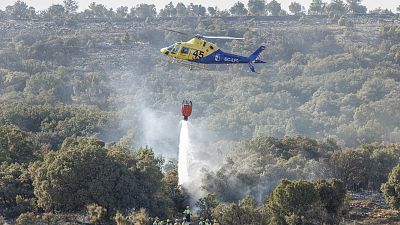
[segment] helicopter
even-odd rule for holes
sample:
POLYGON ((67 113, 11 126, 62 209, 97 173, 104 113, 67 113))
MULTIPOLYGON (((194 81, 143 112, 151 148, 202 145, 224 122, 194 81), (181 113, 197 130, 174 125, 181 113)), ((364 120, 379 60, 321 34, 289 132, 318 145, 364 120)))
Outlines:
POLYGON ((173 44, 168 47, 163 48, 159 51, 164 55, 178 60, 181 62, 190 62, 190 69, 194 68, 192 63, 207 64, 241 64, 246 63, 249 67, 252 72, 256 72, 254 64, 257 63, 267 63, 258 59, 260 54, 265 48, 265 46, 261 46, 256 50, 249 56, 243 56, 224 52, 213 43, 206 41, 206 39, 216 39, 239 40, 244 40, 244 38, 233 37, 223 36, 204 36, 199 34, 195 35, 173 30, 168 29, 164 29, 164 30, 177 33, 183 35, 188 36, 193 38, 186 42, 178 42, 173 44))

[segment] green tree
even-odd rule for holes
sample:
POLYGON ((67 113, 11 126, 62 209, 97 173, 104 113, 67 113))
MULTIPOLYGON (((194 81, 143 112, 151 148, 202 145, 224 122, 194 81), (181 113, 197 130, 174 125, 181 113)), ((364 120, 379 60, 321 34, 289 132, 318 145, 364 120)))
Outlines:
POLYGON ((199 199, 196 203, 196 207, 200 208, 199 209, 199 216, 205 218, 212 219, 212 215, 214 208, 220 203, 217 201, 216 194, 214 193, 209 193, 204 197, 199 199))
POLYGON ((236 2, 229 10, 232 15, 237 16, 244 16, 248 14, 248 12, 243 3, 239 1, 240 2, 236 2))
POLYGON ((281 9, 281 4, 276 1, 277 0, 273 0, 266 5, 266 10, 272 14, 273 16, 277 16, 280 15, 281 9))
POLYGON ((38 158, 39 145, 35 140, 31 134, 23 131, 14 126, 6 125, 0 125, 0 162, 19 163, 27 163, 34 160, 38 158))
POLYGON ((358 150, 348 150, 343 152, 336 152, 332 155, 331 160, 333 168, 334 177, 339 179, 343 181, 347 188, 353 190, 360 190, 360 188, 368 188, 368 181, 370 164, 369 155, 366 151, 358 150))
POLYGON ((319 181, 311 182, 303 180, 291 181, 282 179, 273 192, 269 197, 265 206, 269 216, 269 224, 336 224, 340 221, 341 209, 344 207, 346 194, 346 190, 342 182, 338 180, 326 181, 319 181))
POLYGON ((258 16, 265 15, 266 11, 266 5, 264 0, 249 0, 247 5, 248 7, 249 12, 251 15, 258 16))
POLYGON ((292 2, 289 6, 289 11, 295 15, 298 15, 302 14, 303 10, 304 12, 304 7, 302 7, 300 3, 294 2, 292 2))
POLYGON ((66 13, 69 14, 74 14, 76 13, 78 8, 79 8, 78 6, 78 2, 74 0, 64 0, 63 3, 65 10, 66 13))
POLYGON ((32 182, 26 169, 22 165, 17 163, 11 164, 2 162, 0 165, 0 215, 9 218, 16 217, 22 213, 33 209, 34 205, 34 199, 32 182))
POLYGON ((323 2, 323 0, 313 0, 311 4, 310 5, 309 9, 308 14, 313 15, 321 15, 325 13, 326 3, 323 2))
MULTIPOLYGON (((135 153, 135 158, 137 162, 137 167, 140 173, 139 175, 139 179, 143 189, 143 191, 139 194, 143 196, 142 199, 143 199, 141 207, 147 208, 152 212, 156 212, 157 215, 161 215, 163 212, 162 208, 158 204, 158 200, 162 194, 161 192, 162 186, 162 182, 163 174, 161 173, 160 162, 155 156, 153 151, 148 147, 138 149, 135 153)), ((165 199, 161 199, 162 202, 165 199)))
POLYGON ((349 12, 355 14, 365 14, 367 11, 367 7, 362 5, 361 4, 362 0, 346 0, 348 9, 349 12))
POLYGON ((164 196, 171 202, 170 204, 166 206, 167 210, 166 214, 172 216, 177 215, 181 212, 184 211, 186 205, 185 202, 186 199, 181 187, 178 184, 178 180, 179 180, 177 167, 175 166, 176 167, 169 171, 167 171, 162 179, 163 185, 162 189, 163 195, 164 196))
POLYGON ((395 167, 394 167, 388 178, 388 181, 382 185, 381 189, 385 196, 385 198, 387 202, 390 206, 391 207, 395 209, 400 209, 400 164, 399 164, 395 167))
POLYGON ((261 214, 257 207, 256 201, 251 197, 248 196, 241 200, 240 200, 239 204, 233 203, 219 203, 212 211, 212 216, 217 219, 218 223, 222 225, 232 225, 255 224, 263 224, 261 214))
MULTIPOLYGON (((118 146, 108 150, 104 148, 104 143, 92 138, 67 138, 58 152, 52 152, 45 155, 43 162, 38 163, 32 170, 34 189, 35 194, 38 199, 38 205, 47 211, 58 210, 66 212, 83 210, 86 205, 94 202, 106 208, 108 213, 116 209, 129 208, 133 208, 142 205, 147 208, 150 203, 144 204, 145 201, 153 199, 154 192, 158 190, 158 186, 151 186, 154 172, 158 167, 152 168, 153 165, 148 163, 151 158, 138 158, 138 162, 127 150, 118 146)), ((158 175, 154 179, 162 180, 158 175)))
POLYGON ((318 180, 314 182, 315 188, 319 194, 320 202, 322 206, 326 211, 328 216, 325 219, 327 224, 338 224, 343 213, 341 212, 347 207, 345 206, 346 194, 347 192, 344 184, 342 181, 335 179, 329 181, 323 180, 318 180))
POLYGON ((59 71, 59 72, 54 74, 50 74, 45 72, 44 73, 36 74, 30 78, 27 82, 25 87, 24 92, 28 98, 39 99, 37 100, 49 103, 62 102, 67 103, 71 101, 72 89, 71 85, 67 81, 63 72, 59 71))

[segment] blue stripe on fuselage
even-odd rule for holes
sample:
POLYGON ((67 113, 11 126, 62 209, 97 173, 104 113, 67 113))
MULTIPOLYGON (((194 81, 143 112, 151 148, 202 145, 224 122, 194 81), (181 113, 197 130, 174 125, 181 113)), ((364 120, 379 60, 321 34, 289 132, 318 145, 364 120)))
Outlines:
POLYGON ((223 52, 220 49, 205 57, 200 58, 192 60, 191 61, 199 63, 210 64, 222 64, 241 63, 247 63, 251 62, 249 58, 247 57, 241 56, 223 52))

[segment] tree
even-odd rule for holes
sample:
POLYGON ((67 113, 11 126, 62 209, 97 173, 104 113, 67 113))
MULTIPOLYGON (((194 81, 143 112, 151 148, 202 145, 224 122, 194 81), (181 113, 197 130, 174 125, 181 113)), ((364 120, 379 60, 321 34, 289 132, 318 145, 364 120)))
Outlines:
POLYGON ((101 4, 97 4, 94 2, 92 2, 89 6, 89 13, 95 18, 106 18, 111 16, 110 12, 105 6, 101 4))
POLYGON ((205 16, 206 14, 206 8, 201 5, 201 4, 198 5, 191 3, 190 4, 188 7, 189 13, 193 16, 205 16))
POLYGON ((289 11, 295 15, 297 16, 301 14, 302 14, 303 10, 304 12, 304 7, 300 6, 302 5, 296 2, 292 2, 289 6, 289 11))
POLYGON ((362 0, 346 0, 348 9, 348 11, 354 14, 365 14, 367 11, 367 7, 362 5, 361 4, 362 0))
POLYGON ((162 179, 163 186, 162 189, 163 194, 167 199, 167 201, 171 201, 171 203, 167 206, 166 207, 169 212, 166 214, 171 215, 176 215, 183 211, 185 208, 186 204, 185 199, 186 199, 184 194, 181 188, 178 184, 178 171, 176 165, 173 169, 165 173, 163 178, 162 179))
POLYGON ((169 2, 166 6, 165 4, 164 10, 163 8, 161 12, 160 10, 160 16, 169 17, 175 17, 177 14, 177 10, 174 6, 172 2, 169 2))
POLYGON ((138 4, 134 9, 134 15, 137 17, 142 18, 155 17, 157 14, 156 9, 154 4, 138 4))
POLYGON ((34 75, 26 82, 26 86, 24 90, 26 97, 31 98, 37 98, 39 97, 42 102, 54 103, 55 102, 70 102, 72 93, 72 87, 65 81, 63 72, 58 71, 58 73, 52 74, 46 73, 46 72, 34 75))
POLYGON ((58 4, 57 4, 49 7, 46 13, 46 16, 49 18, 53 19, 60 18, 64 17, 65 13, 65 10, 63 6, 58 4))
POLYGON ((79 8, 78 6, 78 2, 74 0, 64 0, 63 3, 65 10, 66 13, 69 14, 74 14, 76 13, 78 8, 79 8))
POLYGON ((0 125, 0 163, 4 162, 13 163, 28 163, 38 158, 38 154, 39 146, 30 133, 25 132, 14 126, 6 125, 0 125))
POLYGON ((213 218, 217 218, 218 223, 222 225, 232 225, 255 224, 263 224, 262 217, 260 212, 257 207, 256 201, 251 197, 248 196, 241 200, 240 200, 239 204, 233 203, 220 203, 212 210, 212 214, 213 218))
POLYGON ((390 206, 391 207, 397 210, 400 209, 400 164, 399 164, 395 167, 394 167, 388 178, 388 181, 382 185, 381 189, 385 196, 385 198, 387 202, 390 206))
POLYGON ((17 163, 11 164, 2 162, 0 165, 0 215, 4 216, 8 218, 16 217, 22 213, 33 209, 34 205, 34 199, 32 182, 27 171, 25 167, 17 163))
POLYGON ((209 7, 207 8, 208 14, 212 17, 213 17, 217 16, 219 12, 217 7, 209 7))
POLYGON ((142 207, 150 208, 151 204, 158 205, 154 198, 155 193, 160 190, 162 174, 159 167, 154 164, 154 160, 151 150, 139 150, 135 156, 130 154, 128 149, 116 146, 109 150, 104 148, 104 143, 98 140, 91 138, 79 138, 67 138, 58 152, 51 152, 45 155, 44 160, 31 169, 32 173, 35 195, 38 199, 38 205, 47 211, 58 210, 65 212, 71 212, 82 210, 85 206, 94 202, 106 208, 108 213, 114 210, 129 208, 138 208, 142 207))
POLYGON ((18 19, 16 20, 23 19, 28 19, 29 17, 29 13, 28 6, 25 2, 18 0, 11 6, 7 6, 5 12, 7 15, 13 19, 18 19))
POLYGON ((346 14, 347 12, 346 6, 345 5, 343 1, 344 0, 332 0, 331 3, 330 3, 326 6, 326 10, 329 16, 333 18, 334 16, 338 16, 339 17, 346 14))
POLYGON ((183 3, 179 2, 179 4, 178 2, 176 6, 177 16, 179 17, 183 17, 188 15, 188 11, 186 7, 183 3))
POLYGON ((232 15, 237 16, 243 16, 247 15, 248 12, 243 3, 239 1, 240 2, 236 2, 229 10, 232 15))
POLYGON ((301 180, 293 181, 285 180, 281 180, 273 192, 269 197, 265 206, 269 217, 269 224, 336 224, 340 221, 341 209, 343 209, 345 205, 346 190, 342 182, 338 180, 325 181, 319 180, 312 182, 301 180))
POLYGON ((249 0, 247 6, 248 4, 248 9, 250 14, 256 16, 265 15, 266 11, 266 5, 264 0, 249 0))
POLYGON ((267 4, 266 7, 267 11, 271 13, 273 16, 277 16, 280 15, 281 9, 281 4, 276 1, 277 0, 273 0, 267 4))
POLYGON ((116 11, 116 16, 120 18, 126 18, 128 14, 128 7, 126 6, 121 6, 117 8, 116 11))
POLYGON ((325 4, 323 1, 324 0, 313 0, 311 4, 310 5, 309 9, 308 14, 313 15, 321 15, 325 13, 326 2, 325 4))
POLYGON ((199 209, 199 216, 205 218, 207 218, 211 220, 213 211, 214 209, 219 203, 216 198, 216 194, 214 193, 209 193, 204 197, 199 199, 196 203, 196 207, 200 208, 199 209))
POLYGON ((347 188, 356 191, 362 188, 366 189, 368 186, 368 179, 370 172, 369 170, 370 166, 369 154, 365 151, 359 150, 349 150, 342 152, 336 152, 332 155, 331 160, 333 169, 334 177, 339 179, 343 181, 347 188))

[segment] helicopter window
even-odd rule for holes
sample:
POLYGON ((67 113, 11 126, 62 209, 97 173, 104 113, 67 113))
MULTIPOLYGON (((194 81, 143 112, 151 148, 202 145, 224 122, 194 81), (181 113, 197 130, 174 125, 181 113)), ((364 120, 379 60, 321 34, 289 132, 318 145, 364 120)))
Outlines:
POLYGON ((181 52, 183 54, 188 54, 189 50, 188 48, 184 47, 182 47, 181 52))
POLYGON ((210 49, 214 49, 214 47, 210 45, 210 49))
POLYGON ((206 42, 204 42, 203 45, 204 48, 206 46, 206 42))
POLYGON ((175 45, 170 45, 172 46, 167 47, 167 50, 170 51, 171 51, 174 46, 175 45))
POLYGON ((175 45, 173 49, 172 48, 172 52, 177 53, 179 49, 180 46, 179 45, 175 45))

